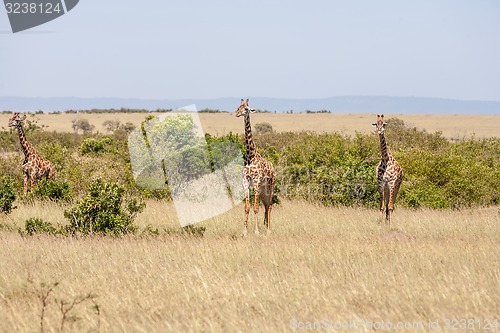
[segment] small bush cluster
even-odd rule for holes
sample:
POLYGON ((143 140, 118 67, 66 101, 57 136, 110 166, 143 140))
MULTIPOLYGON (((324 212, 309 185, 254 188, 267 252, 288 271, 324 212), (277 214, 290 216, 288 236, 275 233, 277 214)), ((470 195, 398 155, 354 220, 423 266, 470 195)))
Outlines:
POLYGON ((76 134, 77 132, 81 130, 84 133, 89 133, 93 131, 95 127, 94 125, 90 124, 90 122, 86 119, 76 119, 72 120, 72 127, 76 134))
POLYGON ((85 234, 100 233, 117 235, 133 232, 137 229, 133 223, 136 215, 144 209, 145 205, 140 198, 125 198, 125 189, 118 184, 107 182, 97 179, 91 183, 87 193, 75 206, 64 212, 64 216, 69 220, 71 230, 85 234))
POLYGON ((207 228, 202 226, 200 227, 192 225, 188 225, 182 228, 182 229, 185 234, 189 236, 199 237, 203 237, 204 234, 207 228))
POLYGON ((12 212, 12 210, 16 208, 13 204, 16 199, 16 195, 14 189, 14 183, 12 178, 7 176, 3 176, 0 180, 0 213, 8 214, 12 212))
POLYGON ((66 181, 62 180, 54 180, 42 178, 38 183, 33 192, 34 197, 44 200, 61 201, 70 201, 72 198, 72 194, 69 185, 66 181))
POLYGON ((261 122, 263 123, 258 123, 254 126, 256 134, 260 134, 271 133, 273 132, 273 128, 272 125, 266 122, 261 122))
POLYGON ((101 153, 107 151, 112 143, 113 142, 111 138, 107 137, 101 138, 95 138, 91 137, 86 139, 82 142, 82 143, 80 147, 80 152, 83 154, 96 154, 101 153))
POLYGON ((29 218, 29 219, 25 221, 25 231, 27 235, 33 236, 34 234, 38 234, 42 233, 46 234, 50 234, 52 235, 58 233, 58 229, 51 224, 51 223, 39 218, 29 218))
POLYGON ((105 127, 107 132, 115 133, 118 131, 124 131, 125 133, 129 133, 133 131, 135 129, 135 125, 129 122, 125 123, 126 124, 121 124, 119 120, 107 120, 103 122, 103 126, 105 127))

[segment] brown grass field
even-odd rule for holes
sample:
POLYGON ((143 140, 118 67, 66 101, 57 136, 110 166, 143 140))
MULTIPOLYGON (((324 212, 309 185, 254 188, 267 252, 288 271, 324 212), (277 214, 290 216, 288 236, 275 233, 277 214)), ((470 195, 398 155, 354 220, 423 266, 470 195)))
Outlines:
MULTIPOLYGON (((339 132, 350 136, 357 132, 368 133, 373 131, 372 124, 376 115, 366 114, 285 114, 260 113, 252 115, 252 125, 262 122, 269 122, 277 132, 294 131, 339 132)), ((396 117, 402 119, 406 125, 412 127, 429 132, 441 131, 446 138, 458 140, 474 135, 478 138, 495 137, 500 136, 500 115, 417 115, 387 114, 386 118, 396 117)), ((40 125, 46 125, 48 131, 67 132, 72 132, 72 119, 85 119, 95 126, 95 130, 106 134, 103 122, 107 120, 117 120, 123 123, 130 122, 137 126, 145 119, 147 113, 138 113, 68 114, 46 114, 36 115, 40 125)), ((216 135, 223 135, 230 132, 243 134, 244 129, 243 120, 235 117, 233 113, 200 113, 200 119, 204 132, 216 135)), ((0 126, 6 127, 7 122, 10 115, 6 114, 0 114, 0 126)))
POLYGON ((62 213, 65 207, 48 203, 21 204, 11 215, 0 217, 3 228, 0 232, 0 332, 55 332, 64 331, 91 332, 304 332, 307 325, 317 325, 318 331, 342 331, 365 332, 376 331, 447 332, 467 321, 467 329, 457 331, 481 331, 490 324, 490 332, 499 331, 493 321, 500 318, 500 213, 497 207, 457 211, 447 210, 413 210, 396 208, 393 228, 379 223, 379 211, 359 208, 329 208, 306 203, 285 201, 273 209, 272 234, 241 238, 243 209, 241 205, 223 215, 197 225, 207 227, 203 238, 185 234, 179 229, 172 204, 153 201, 136 221, 141 230, 158 229, 159 235, 139 231, 137 235, 118 238, 106 237, 23 236, 14 230, 24 227, 24 221, 30 217, 39 217, 57 223, 65 223, 62 213), (405 329, 387 329, 389 325, 404 325, 405 329), (351 323, 349 329, 340 328, 351 323))

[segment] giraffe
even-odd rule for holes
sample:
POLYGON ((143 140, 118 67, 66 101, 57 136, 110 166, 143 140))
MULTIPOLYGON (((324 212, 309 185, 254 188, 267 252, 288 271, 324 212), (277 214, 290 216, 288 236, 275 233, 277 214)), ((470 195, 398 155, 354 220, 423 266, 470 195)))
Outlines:
POLYGON ((16 127, 17 129, 20 141, 25 157, 22 167, 24 188, 24 194, 26 195, 28 191, 28 186, 30 191, 33 190, 36 185, 38 180, 43 177, 47 177, 49 179, 55 179, 55 169, 53 164, 48 160, 39 155, 33 145, 27 141, 22 125, 22 119, 18 113, 14 113, 13 117, 9 121, 9 127, 16 127))
POLYGON ((265 209, 264 224, 268 234, 270 231, 270 218, 274 188, 276 180, 276 174, 272 164, 258 153, 252 137, 250 118, 250 113, 254 113, 255 109, 251 108, 248 104, 249 100, 244 101, 242 98, 241 103, 236 112, 236 117, 244 116, 245 126, 246 156, 243 179, 243 184, 245 192, 245 218, 243 236, 246 236, 248 231, 248 219, 250 208, 250 203, 249 196, 251 186, 254 190, 254 207, 253 205, 255 224, 255 234, 259 234, 258 221, 257 215, 259 211, 259 198, 263 201, 265 209))
POLYGON ((385 217, 386 221, 388 221, 390 226, 392 222, 392 213, 394 209, 394 205, 403 177, 403 170, 392 154, 390 150, 387 146, 384 133, 384 129, 387 124, 384 120, 384 115, 377 115, 377 122, 372 124, 376 129, 379 136, 380 144, 381 159, 376 169, 376 173, 378 186, 378 190, 380 195, 380 209, 385 217), (384 203, 385 205, 385 213, 384 210, 384 203))

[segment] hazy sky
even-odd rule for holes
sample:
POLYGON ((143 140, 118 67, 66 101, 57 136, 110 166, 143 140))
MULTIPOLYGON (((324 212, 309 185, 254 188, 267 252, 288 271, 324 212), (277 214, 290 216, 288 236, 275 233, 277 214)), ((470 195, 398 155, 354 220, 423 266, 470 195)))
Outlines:
POLYGON ((297 0, 159 0, 141 1, 119 0, 80 0, 79 4, 67 14, 44 25, 16 34, 12 34, 5 9, 0 8, 0 96, 59 97, 120 97, 166 99, 236 97, 281 97, 314 98, 351 95, 376 95, 438 97, 471 100, 500 100, 500 0, 421 0, 367 1, 297 0))

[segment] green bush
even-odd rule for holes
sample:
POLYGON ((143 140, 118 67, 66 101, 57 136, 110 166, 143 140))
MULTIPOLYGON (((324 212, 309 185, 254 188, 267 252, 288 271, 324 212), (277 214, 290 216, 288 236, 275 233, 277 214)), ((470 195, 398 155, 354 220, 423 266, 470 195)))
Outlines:
POLYGON ((9 214, 12 210, 16 208, 13 204, 16 198, 16 195, 14 189, 14 183, 11 177, 3 176, 0 180, 0 213, 9 214))
POLYGON ((61 144, 53 142, 43 142, 38 146, 38 150, 42 156, 46 158, 51 161, 54 165, 56 169, 56 174, 65 167, 70 157, 68 148, 61 145, 61 144))
POLYGON ((66 181, 60 180, 54 180, 42 178, 38 183, 33 192, 33 194, 36 198, 43 199, 47 199, 55 201, 71 201, 72 197, 71 191, 69 185, 66 181))
POLYGON ((187 225, 188 226, 184 226, 182 229, 185 234, 189 236, 199 237, 203 237, 206 230, 206 227, 201 226, 187 225))
POLYGON ((112 139, 108 137, 106 137, 99 139, 90 137, 84 140, 81 145, 80 150, 82 154, 96 154, 101 153, 107 151, 109 147, 112 143, 112 139))
POLYGON ((64 212, 64 216, 69 220, 71 230, 87 234, 96 233, 115 234, 115 235, 134 232, 136 228, 133 223, 135 216, 144 209, 145 205, 141 199, 137 198, 124 198, 125 190, 120 184, 105 182, 99 179, 91 183, 87 193, 75 206, 64 212))
MULTIPOLYGON (((406 127, 403 122, 396 119, 388 121, 386 137, 390 149, 404 170, 404 179, 395 205, 410 207, 448 208, 495 205, 500 204, 500 139, 496 138, 478 140, 473 137, 460 143, 451 143, 439 133, 429 133, 406 127)), ((380 159, 378 135, 374 134, 358 134, 353 137, 343 136, 337 133, 323 134, 304 132, 300 133, 277 133, 255 136, 257 147, 262 149, 261 154, 272 161, 277 171, 280 196, 286 198, 298 198, 330 205, 359 205, 370 207, 378 207, 378 196, 375 169, 380 159)))
MULTIPOLYGON (((245 156, 244 136, 232 134, 217 137, 206 134, 204 139, 195 136, 193 120, 185 115, 175 115, 162 121, 149 116, 142 126, 129 135, 124 131, 116 130, 109 139, 100 135, 48 132, 36 126, 36 118, 30 126, 30 140, 43 156, 52 161, 56 167, 56 183, 40 181, 33 194, 43 198, 83 197, 93 181, 98 176, 104 182, 117 184, 127 192, 138 189, 147 198, 168 199, 185 184, 195 178, 224 167, 230 163, 238 149, 245 156), (134 156, 133 162, 129 154, 134 156)), ((388 145, 404 171, 404 179, 396 202, 396 206, 440 208, 454 208, 500 204, 500 138, 480 139, 473 137, 453 144, 439 133, 429 133, 406 126, 399 118, 387 119, 386 137, 388 145)), ((279 198, 298 198, 329 205, 379 206, 375 169, 380 157, 378 137, 376 133, 347 136, 336 133, 290 132, 278 133, 274 132, 253 136, 261 155, 273 163, 277 174, 274 202, 279 198)), ((9 185, 13 194, 22 192, 22 178, 21 167, 23 159, 17 134, 11 130, 0 131, 0 145, 5 153, 0 156, 1 175, 10 177, 9 185)), ((2 194, 2 200, 13 200, 9 195, 2 194)), ((1 186, 0 193, 8 192, 9 187, 1 186)))
POLYGON ((29 218, 29 219, 25 221, 25 232, 29 235, 31 236, 37 233, 41 233, 52 234, 58 233, 58 230, 49 222, 47 222, 39 218, 29 218))

